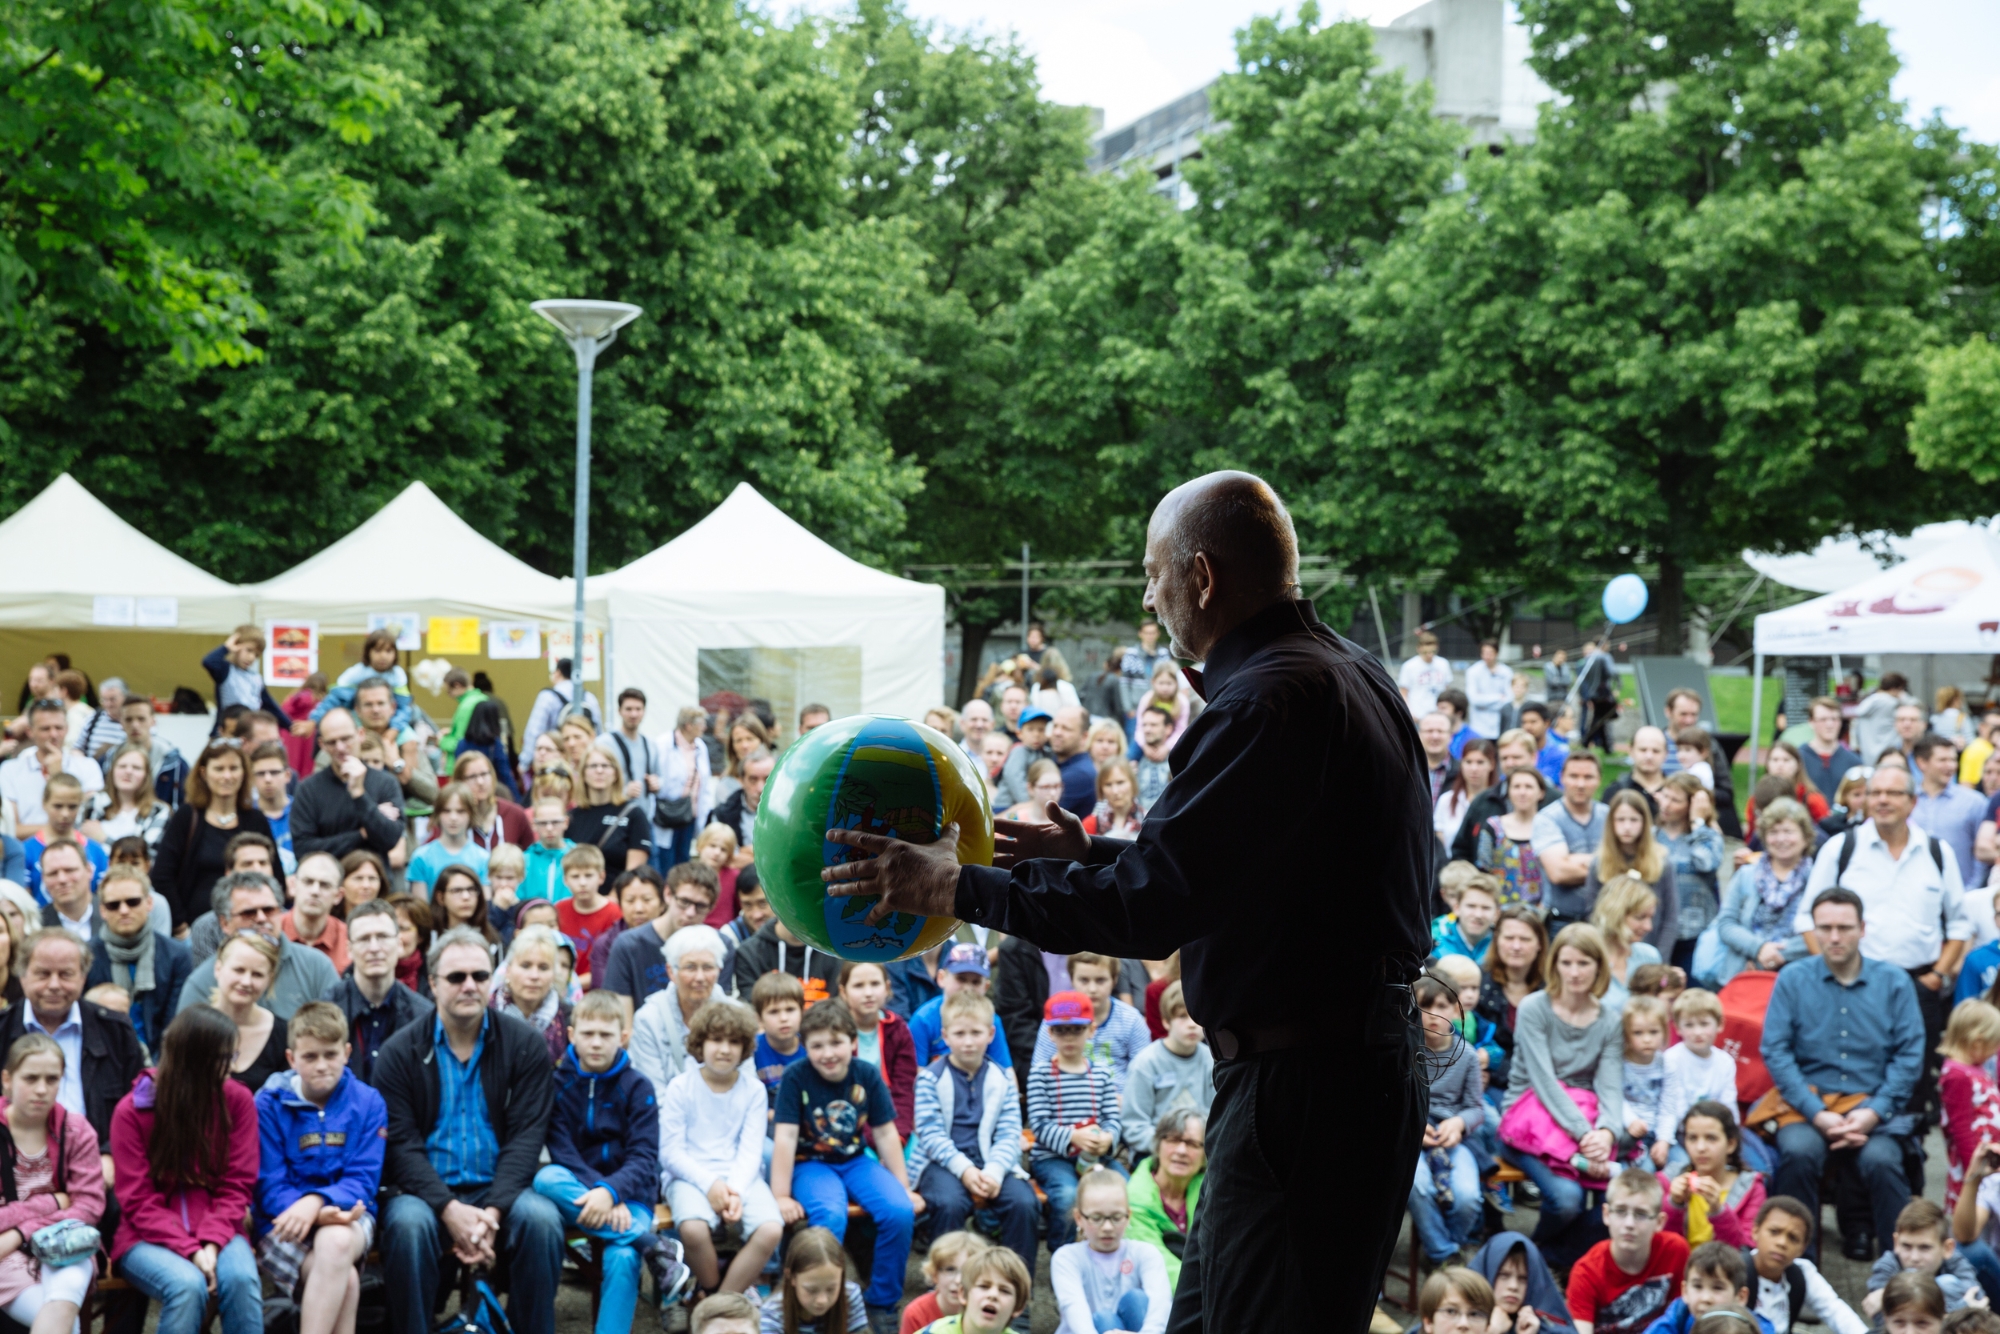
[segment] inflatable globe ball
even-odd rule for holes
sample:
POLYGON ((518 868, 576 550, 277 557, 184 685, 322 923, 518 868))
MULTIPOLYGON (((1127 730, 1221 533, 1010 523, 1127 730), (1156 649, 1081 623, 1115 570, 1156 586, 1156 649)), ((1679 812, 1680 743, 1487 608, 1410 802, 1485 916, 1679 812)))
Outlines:
POLYGON ((959 826, 958 859, 963 864, 991 864, 993 852, 993 822, 985 784, 962 749, 938 731, 904 719, 858 715, 828 723, 803 736, 782 754, 769 778, 756 815, 753 833, 757 871, 770 905, 787 928, 803 942, 849 961, 887 962, 927 951, 957 928, 957 919, 897 912, 874 926, 865 920, 878 895, 828 896, 820 874, 826 866, 868 858, 862 851, 824 838, 829 828, 859 829, 915 842, 933 842, 954 822, 959 826))

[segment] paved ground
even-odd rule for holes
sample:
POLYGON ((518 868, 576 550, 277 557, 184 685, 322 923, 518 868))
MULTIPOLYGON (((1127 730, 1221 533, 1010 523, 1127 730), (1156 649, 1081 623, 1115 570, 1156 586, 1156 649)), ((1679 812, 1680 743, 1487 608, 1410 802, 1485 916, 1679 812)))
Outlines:
MULTIPOLYGON (((1839 1294, 1858 1310, 1866 1290, 1867 1264, 1847 1260, 1840 1254, 1840 1238, 1831 1204, 1822 1209, 1826 1236, 1821 1248, 1820 1268, 1839 1294)), ((1945 1150, 1942 1136, 1933 1131, 1927 1141, 1925 1197, 1942 1203, 1944 1196, 1945 1150)), ((1400 1303, 1407 1297, 1401 1284, 1392 1279, 1382 1310, 1404 1324, 1415 1316, 1400 1303)), ((1531 1234, 1538 1217, 1534 1208, 1519 1207, 1509 1217, 1509 1226, 1516 1231, 1531 1234)), ((1398 1268, 1407 1255, 1409 1240, 1408 1220, 1406 1215, 1399 1235, 1398 1268)))

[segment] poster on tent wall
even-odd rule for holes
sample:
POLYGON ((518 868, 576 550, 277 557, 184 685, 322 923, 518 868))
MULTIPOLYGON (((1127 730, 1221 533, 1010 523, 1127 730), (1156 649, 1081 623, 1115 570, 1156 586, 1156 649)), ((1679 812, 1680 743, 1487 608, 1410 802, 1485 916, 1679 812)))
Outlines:
POLYGON ((370 632, 380 629, 391 629, 397 634, 396 646, 399 651, 420 651, 423 647, 424 618, 418 612, 378 612, 368 614, 367 627, 370 632))
POLYGON ((478 617, 430 617, 428 621, 428 652, 435 653, 478 654, 480 641, 478 617))
MULTIPOLYGON (((588 629, 585 635, 585 649, 583 663, 582 680, 588 682, 602 680, 601 654, 602 650, 602 632, 588 629)), ((573 630, 568 627, 548 631, 546 658, 551 671, 559 658, 572 658, 573 630)))
POLYGON ((533 622, 489 622, 487 635, 488 645, 487 656, 494 660, 535 660, 541 656, 541 638, 538 624, 533 622))
POLYGON ((299 687, 318 670, 319 642, 316 621, 281 620, 265 622, 266 647, 263 660, 264 680, 267 686, 299 687))

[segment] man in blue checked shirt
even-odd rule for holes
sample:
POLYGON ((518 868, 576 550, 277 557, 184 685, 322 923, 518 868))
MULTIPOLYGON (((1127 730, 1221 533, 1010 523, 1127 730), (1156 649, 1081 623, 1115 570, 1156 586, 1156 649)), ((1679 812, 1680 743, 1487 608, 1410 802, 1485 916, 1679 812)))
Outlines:
POLYGON ((440 935, 429 952, 429 968, 439 1013, 432 1022, 407 1024, 383 1045, 375 1064, 375 1084, 387 1104, 388 1136, 385 1183, 399 1190, 383 1209, 382 1242, 390 1334, 429 1334, 437 1291, 447 1265, 466 1264, 503 1271, 509 1282, 508 1317, 516 1334, 554 1334, 554 1298, 560 1276, 563 1224, 555 1204, 532 1190, 555 1101, 552 1073, 544 1038, 523 1020, 488 1009, 494 967, 484 938, 469 928, 457 927, 440 935))
POLYGON ((1910 1194, 1903 1166, 1906 1138, 1915 1130, 1915 1118, 1904 1111, 1924 1061, 1924 1030, 1914 984, 1905 968, 1862 956, 1861 944, 1865 931, 1862 898, 1851 890, 1834 886, 1817 893, 1809 909, 1821 953, 1789 964, 1780 973, 1765 1014, 1761 1054, 1780 1094, 1805 1119, 1779 1128, 1776 1137, 1779 1159, 1771 1194, 1797 1197, 1817 1216, 1820 1187, 1829 1155, 1859 1175, 1869 1202, 1875 1237, 1844 1237, 1848 1258, 1872 1260, 1894 1232, 1895 1220, 1910 1194))

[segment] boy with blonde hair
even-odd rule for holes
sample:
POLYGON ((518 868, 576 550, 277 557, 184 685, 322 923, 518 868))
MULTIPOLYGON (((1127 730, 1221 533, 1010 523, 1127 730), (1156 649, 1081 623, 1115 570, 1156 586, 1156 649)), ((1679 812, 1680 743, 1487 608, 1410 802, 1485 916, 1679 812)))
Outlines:
POLYGON ((1671 1179, 1685 1169, 1688 1158, 1678 1142, 1680 1123, 1693 1103, 1710 1099, 1732 1108, 1741 1106, 1736 1084, 1737 1066, 1735 1060, 1716 1046, 1725 1018, 1719 998, 1709 990, 1691 986, 1675 997, 1670 1010, 1680 1039, 1665 1052, 1655 1141, 1650 1154, 1655 1165, 1664 1168, 1671 1179))
POLYGON ((704 1299, 694 1307, 690 1320, 690 1334, 761 1334, 761 1312, 756 1303, 742 1293, 719 1292, 704 1299))
POLYGON ((1432 921, 1433 958, 1457 956, 1468 958, 1478 966, 1485 963, 1499 911, 1502 886, 1498 878, 1476 871, 1461 879, 1452 910, 1432 921))
POLYGON ((1215 1095, 1213 1079, 1214 1059, 1200 1027, 1188 1013, 1180 980, 1175 980, 1160 995, 1160 1014, 1168 1035, 1151 1043, 1134 1059, 1123 1091, 1121 1105, 1122 1137, 1135 1162, 1152 1152, 1154 1129, 1160 1117, 1169 1111, 1192 1110, 1206 1118, 1215 1095))
POLYGON ((599 980, 588 975, 592 950, 599 938, 615 932, 623 916, 619 903, 602 893, 606 872, 606 862, 601 849, 592 844, 581 844, 572 848, 562 859, 563 884, 567 894, 557 904, 558 930, 574 943, 582 982, 586 989, 597 987, 599 980))
POLYGON ((1566 1298, 1578 1334, 1593 1334, 1599 1326, 1625 1334, 1646 1329, 1678 1298, 1690 1251, 1686 1238, 1663 1229, 1664 1188, 1656 1176, 1641 1167, 1626 1168, 1607 1185, 1602 1216, 1610 1235, 1590 1248, 1571 1270, 1566 1298))
POLYGON ((931 1288, 906 1306, 900 1319, 899 1334, 912 1334, 943 1318, 957 1314, 964 1309, 964 1295, 961 1279, 962 1267, 966 1261, 989 1247, 990 1243, 980 1234, 966 1230, 946 1232, 934 1239, 923 1263, 922 1271, 931 1288))

